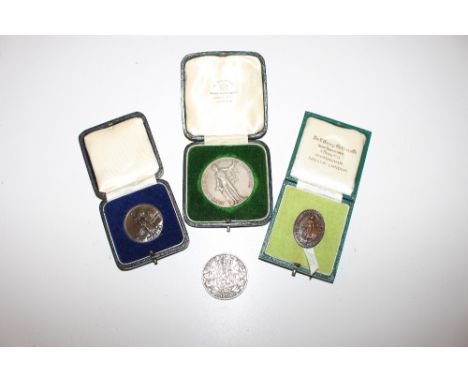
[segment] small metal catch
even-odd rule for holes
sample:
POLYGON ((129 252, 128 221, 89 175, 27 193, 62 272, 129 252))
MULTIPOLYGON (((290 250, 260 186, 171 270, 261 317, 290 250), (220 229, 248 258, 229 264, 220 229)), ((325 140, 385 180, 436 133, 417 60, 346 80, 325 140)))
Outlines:
MULTIPOLYGON (((296 268, 295 270, 294 268, 292 271, 292 277, 295 277, 297 272, 296 268)), ((298 263, 294 263, 293 265, 298 268, 302 267, 300 266, 302 265, 298 263)))
POLYGON ((157 252, 151 251, 150 250, 149 255, 153 263, 156 265, 158 264, 158 260, 160 259, 159 254, 158 256, 157 252))

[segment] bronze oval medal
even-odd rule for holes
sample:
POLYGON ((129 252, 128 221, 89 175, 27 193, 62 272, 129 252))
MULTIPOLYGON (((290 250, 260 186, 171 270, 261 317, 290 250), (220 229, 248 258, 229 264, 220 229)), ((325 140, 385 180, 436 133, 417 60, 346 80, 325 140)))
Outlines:
POLYGON ((296 219, 294 225, 294 237, 296 241, 301 247, 306 248, 311 248, 316 246, 320 242, 323 237, 325 230, 325 223, 323 218, 321 214, 317 211, 313 209, 308 209, 301 212, 296 219))

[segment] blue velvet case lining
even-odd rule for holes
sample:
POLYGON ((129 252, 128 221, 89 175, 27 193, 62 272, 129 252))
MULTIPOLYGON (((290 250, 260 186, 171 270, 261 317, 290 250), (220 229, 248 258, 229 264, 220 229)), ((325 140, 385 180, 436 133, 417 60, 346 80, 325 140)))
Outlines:
POLYGON ((115 253, 120 262, 124 264, 129 264, 149 256, 150 252, 158 252, 182 244, 184 239, 181 227, 174 208, 175 208, 164 184, 156 184, 146 188, 110 201, 104 205, 103 210, 106 222, 112 241, 115 253), (126 215, 129 210, 137 205, 144 203, 152 204, 159 209, 163 216, 163 228, 161 233, 155 240, 144 243, 138 243, 130 239, 124 229, 124 220, 126 215))

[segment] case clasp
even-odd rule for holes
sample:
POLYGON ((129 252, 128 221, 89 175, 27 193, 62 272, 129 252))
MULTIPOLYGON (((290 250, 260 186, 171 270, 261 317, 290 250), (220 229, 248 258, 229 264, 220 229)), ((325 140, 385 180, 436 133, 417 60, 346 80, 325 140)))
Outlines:
POLYGON ((292 270, 292 277, 295 277, 297 272, 297 270, 296 268, 301 268, 299 267, 302 265, 298 263, 294 263, 292 264, 296 267, 295 269, 292 270))
POLYGON ((152 262, 156 265, 158 264, 158 260, 162 258, 161 257, 157 252, 151 251, 150 250, 149 255, 150 257, 152 262))

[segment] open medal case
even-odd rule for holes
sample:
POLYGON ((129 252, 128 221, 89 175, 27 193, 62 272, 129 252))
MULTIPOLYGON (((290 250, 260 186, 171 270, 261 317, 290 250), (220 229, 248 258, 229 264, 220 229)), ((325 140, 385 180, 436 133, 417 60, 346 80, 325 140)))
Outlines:
POLYGON ((185 136, 194 142, 187 146, 184 152, 184 179, 183 210, 185 221, 190 225, 196 227, 224 227, 255 226, 266 224, 271 216, 271 188, 270 155, 267 145, 257 139, 267 132, 267 96, 265 64, 262 56, 253 52, 204 52, 187 55, 183 59, 181 65, 182 103, 182 117, 185 136))
POLYGON ((368 131, 306 111, 288 169, 273 213, 273 217, 266 235, 259 258, 263 260, 291 270, 293 274, 300 273, 311 277, 330 282, 334 282, 348 227, 355 201, 371 135, 368 131))
POLYGON ((81 149, 95 193, 102 201, 100 205, 101 215, 117 266, 122 270, 129 270, 150 263, 157 263, 160 259, 185 249, 188 245, 189 239, 180 213, 168 182, 161 179, 163 168, 147 120, 142 113, 135 112, 83 131, 79 138, 81 149))

